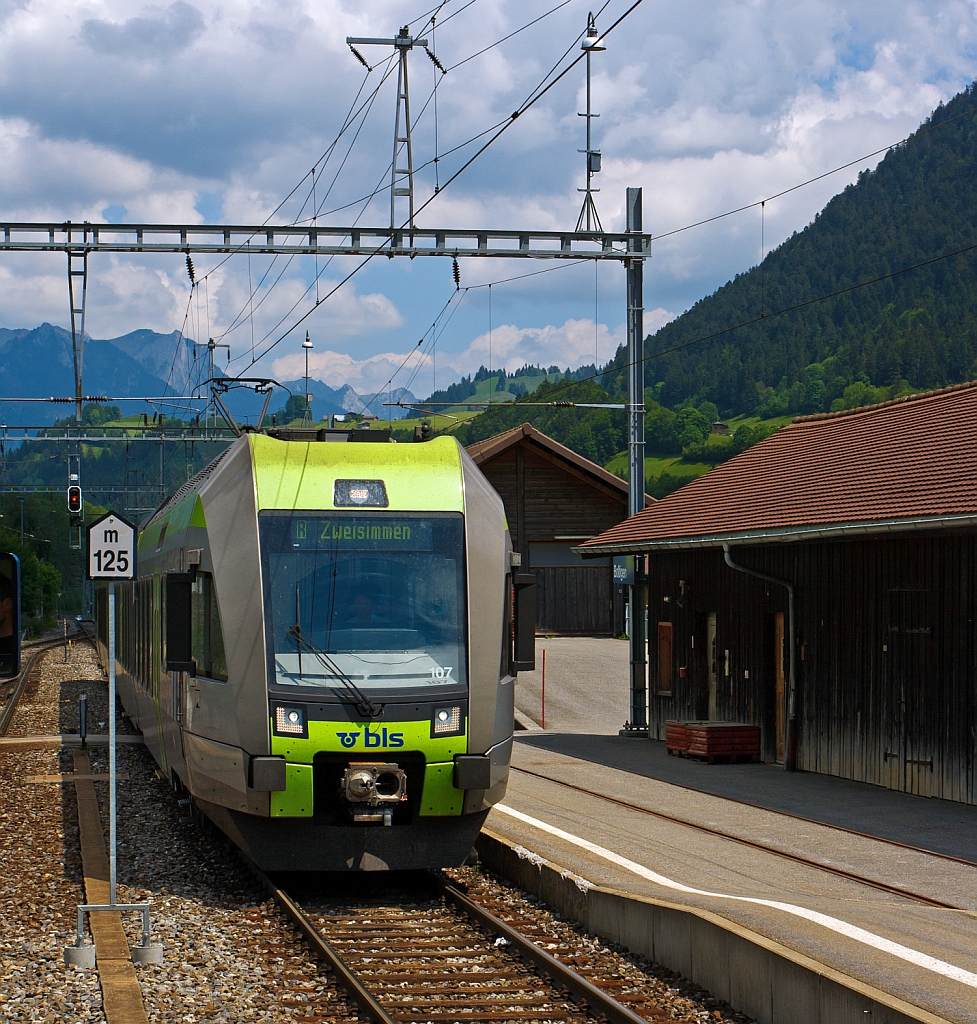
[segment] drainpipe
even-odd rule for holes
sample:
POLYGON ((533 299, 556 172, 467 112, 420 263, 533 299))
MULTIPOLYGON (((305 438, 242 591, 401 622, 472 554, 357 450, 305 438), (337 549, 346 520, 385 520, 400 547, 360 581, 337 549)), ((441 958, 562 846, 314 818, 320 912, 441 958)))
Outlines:
POLYGON ((795 705, 796 653, 794 590, 792 582, 736 563, 732 560, 729 544, 724 542, 723 549, 725 562, 732 569, 743 573, 786 588, 788 595, 788 681, 784 712, 785 722, 785 750, 784 771, 796 771, 796 709, 795 705))

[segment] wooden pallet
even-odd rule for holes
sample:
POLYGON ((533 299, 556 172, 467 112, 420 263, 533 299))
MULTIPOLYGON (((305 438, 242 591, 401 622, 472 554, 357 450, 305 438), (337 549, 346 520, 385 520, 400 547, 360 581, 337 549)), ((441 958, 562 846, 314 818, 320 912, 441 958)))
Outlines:
POLYGON ((685 722, 667 721, 666 726, 666 749, 669 754, 683 756, 711 763, 719 761, 730 763, 744 761, 759 762, 759 727, 737 723, 702 721, 685 722))

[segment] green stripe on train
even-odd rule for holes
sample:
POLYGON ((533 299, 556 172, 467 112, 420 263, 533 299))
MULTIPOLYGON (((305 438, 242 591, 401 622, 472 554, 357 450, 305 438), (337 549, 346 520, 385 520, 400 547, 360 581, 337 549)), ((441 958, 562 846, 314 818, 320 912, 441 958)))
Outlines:
POLYGON ((348 753, 352 756, 386 757, 395 762, 397 755, 407 752, 422 752, 427 762, 419 815, 424 816, 456 816, 461 814, 465 793, 453 786, 453 759, 455 754, 467 752, 466 735, 431 738, 429 720, 402 723, 392 722, 382 724, 310 721, 308 739, 272 735, 271 754, 285 756, 287 763, 287 789, 271 793, 271 817, 312 817, 314 802, 312 760, 319 751, 348 753))

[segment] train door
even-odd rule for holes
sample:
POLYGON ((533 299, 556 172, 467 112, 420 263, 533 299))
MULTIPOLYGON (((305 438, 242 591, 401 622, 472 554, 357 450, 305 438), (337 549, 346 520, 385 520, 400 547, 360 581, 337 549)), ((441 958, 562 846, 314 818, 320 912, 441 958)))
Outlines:
POLYGON ((890 589, 888 593, 888 625, 886 634, 884 704, 887 743, 883 755, 883 780, 888 787, 920 795, 931 795, 935 760, 923 731, 930 710, 926 706, 927 683, 934 666, 929 590, 920 588, 907 589, 890 589))
POLYGON ((708 692, 708 720, 713 721, 718 720, 718 662, 717 639, 717 617, 715 611, 707 614, 706 625, 706 645, 708 692))

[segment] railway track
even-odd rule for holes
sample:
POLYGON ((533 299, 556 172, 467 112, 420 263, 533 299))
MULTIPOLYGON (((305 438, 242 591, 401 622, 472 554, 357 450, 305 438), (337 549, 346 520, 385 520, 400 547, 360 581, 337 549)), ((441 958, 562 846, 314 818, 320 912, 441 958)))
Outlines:
MULTIPOLYGON (((0 714, 0 737, 5 736, 16 712, 17 707, 35 667, 39 667, 41 660, 45 654, 64 645, 65 636, 59 636, 28 642, 22 645, 22 665, 20 674, 3 681, 0 687, 0 696, 6 691, 6 699, 0 714)), ((79 623, 75 632, 66 639, 77 639, 80 635, 94 645, 93 636, 79 623)))
POLYGON ((4 737, 9 728, 21 697, 25 690, 30 677, 35 667, 39 667, 40 661, 45 654, 53 648, 62 644, 63 639, 39 642, 29 647, 25 646, 23 650, 21 673, 5 681, 4 687, 7 691, 7 698, 0 715, 0 737, 4 737))
POLYGON ((646 1024, 664 1015, 657 1005, 626 979, 609 977, 592 964, 588 950, 571 948, 543 931, 536 922, 518 919, 506 921, 499 915, 513 916, 508 908, 477 903, 443 876, 427 873, 411 889, 376 893, 383 884, 373 875, 363 896, 346 889, 341 895, 312 891, 287 892, 261 872, 257 874, 363 1016, 375 1024, 458 1024, 469 1021, 490 1021, 496 1024, 542 1024, 580 1022, 596 1017, 618 1024, 646 1024))
MULTIPOLYGON (((894 885, 870 878, 824 862, 786 851, 774 846, 731 834, 709 826, 601 793, 527 769, 511 766, 510 770, 586 795, 669 822, 676 823, 702 833, 767 853, 807 866, 925 905, 943 909, 960 910, 959 906, 894 885)), ((977 863, 842 828, 838 826, 826 825, 837 830, 972 867, 977 867, 977 863)), ((751 804, 747 806, 791 817, 799 817, 751 804)), ((806 822, 822 825, 812 819, 802 818, 806 822)))

